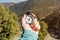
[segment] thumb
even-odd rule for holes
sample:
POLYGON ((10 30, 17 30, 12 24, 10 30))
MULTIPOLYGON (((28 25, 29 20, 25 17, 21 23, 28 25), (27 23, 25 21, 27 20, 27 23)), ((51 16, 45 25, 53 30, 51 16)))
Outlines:
POLYGON ((36 18, 35 18, 33 22, 36 27, 36 28, 40 29, 40 25, 36 18))

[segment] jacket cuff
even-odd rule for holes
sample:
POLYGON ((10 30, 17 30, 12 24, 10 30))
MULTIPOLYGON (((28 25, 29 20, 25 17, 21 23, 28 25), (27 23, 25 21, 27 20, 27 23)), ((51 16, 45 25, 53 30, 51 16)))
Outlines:
POLYGON ((24 30, 24 32, 23 36, 26 36, 32 39, 33 40, 37 40, 38 38, 38 34, 37 34, 32 31, 28 30, 24 30))

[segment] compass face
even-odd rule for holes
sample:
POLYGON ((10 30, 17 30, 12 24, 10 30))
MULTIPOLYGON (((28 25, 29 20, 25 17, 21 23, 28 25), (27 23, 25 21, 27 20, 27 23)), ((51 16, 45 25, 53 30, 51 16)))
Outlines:
POLYGON ((29 14, 27 17, 26 15, 26 23, 32 23, 33 19, 29 14))

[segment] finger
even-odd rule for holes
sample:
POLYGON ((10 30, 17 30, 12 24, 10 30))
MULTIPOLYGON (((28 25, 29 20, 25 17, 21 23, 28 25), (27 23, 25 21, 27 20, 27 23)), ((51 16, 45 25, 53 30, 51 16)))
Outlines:
POLYGON ((39 30, 40 29, 40 25, 38 21, 36 24, 36 26, 39 30))
POLYGON ((37 19, 35 18, 33 22, 35 24, 37 24, 37 19))
POLYGON ((24 19, 25 21, 26 15, 25 13, 23 17, 22 16, 22 21, 24 19))
POLYGON ((34 17, 35 17, 37 16, 33 13, 30 14, 34 17))
POLYGON ((40 29, 40 25, 36 18, 34 20, 34 25, 39 29, 40 29))
POLYGON ((38 21, 37 23, 37 28, 40 29, 41 27, 38 21))
POLYGON ((22 24, 23 24, 27 23, 25 22, 26 14, 24 14, 24 16, 22 18, 22 24))

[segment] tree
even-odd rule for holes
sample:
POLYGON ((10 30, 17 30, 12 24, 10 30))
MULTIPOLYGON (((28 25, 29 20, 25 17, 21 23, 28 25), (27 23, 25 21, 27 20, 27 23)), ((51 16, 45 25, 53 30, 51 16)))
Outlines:
POLYGON ((38 37, 39 35, 38 40, 44 40, 48 33, 47 29, 48 27, 47 23, 43 21, 40 22, 41 28, 39 32, 39 33, 38 37))
POLYGON ((0 40, 13 40, 14 39, 14 35, 15 37, 20 31, 20 29, 18 21, 17 15, 14 13, 9 14, 9 10, 8 7, 4 7, 3 5, 0 5, 0 40))

